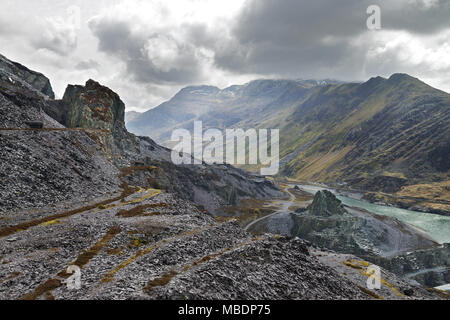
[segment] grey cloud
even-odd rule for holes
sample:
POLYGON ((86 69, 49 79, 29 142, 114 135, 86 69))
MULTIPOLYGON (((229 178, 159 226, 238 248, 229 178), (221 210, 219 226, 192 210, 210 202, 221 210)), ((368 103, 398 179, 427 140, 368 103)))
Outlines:
POLYGON ((98 47, 100 51, 110 54, 119 58, 126 64, 127 70, 133 77, 136 81, 144 83, 155 83, 159 84, 170 83, 185 83, 197 80, 201 77, 202 71, 202 65, 195 47, 190 43, 181 41, 170 34, 170 30, 149 30, 142 28, 138 31, 132 29, 131 22, 115 21, 105 18, 100 18, 90 21, 89 26, 94 35, 98 38, 99 43, 98 47))
POLYGON ((374 1, 380 6, 382 14, 382 22, 383 28, 398 30, 403 30, 420 34, 432 34, 448 28, 450 27, 450 0, 435 0, 435 3, 431 0, 399 1, 400 2, 389 0, 374 1), (430 6, 426 4, 430 2, 430 6))
POLYGON ((67 24, 63 21, 54 19, 55 20, 48 20, 44 23, 41 23, 36 26, 39 30, 39 32, 35 39, 31 39, 31 44, 34 48, 39 49, 46 49, 63 56, 67 56, 77 48, 77 32, 72 24, 67 24))
POLYGON ((90 59, 89 60, 85 60, 78 62, 75 66, 76 69, 79 70, 84 70, 95 69, 99 67, 100 65, 97 61, 90 59))
POLYGON ((218 67, 235 72, 244 72, 266 74, 276 74, 284 76, 327 77, 336 77, 346 79, 364 78, 364 73, 367 53, 373 44, 369 42, 374 32, 367 29, 366 22, 368 15, 366 11, 369 5, 378 4, 381 9, 383 30, 403 30, 413 33, 437 32, 450 26, 449 1, 438 1, 434 6, 426 7, 423 0, 365 0, 361 1, 351 0, 282 0, 249 0, 232 27, 232 39, 215 43, 215 62, 218 67))
POLYGON ((347 77, 353 77, 359 72, 354 63, 362 60, 361 49, 351 45, 349 39, 354 36, 366 31, 366 10, 367 6, 363 1, 343 0, 339 1, 325 0, 306 1, 290 0, 281 1, 271 0, 249 1, 237 20, 232 32, 234 39, 228 43, 224 42, 217 46, 215 60, 217 66, 228 70, 267 74, 279 74, 283 76, 303 76, 314 77, 341 76, 342 62, 352 60, 349 70, 344 71, 347 77))

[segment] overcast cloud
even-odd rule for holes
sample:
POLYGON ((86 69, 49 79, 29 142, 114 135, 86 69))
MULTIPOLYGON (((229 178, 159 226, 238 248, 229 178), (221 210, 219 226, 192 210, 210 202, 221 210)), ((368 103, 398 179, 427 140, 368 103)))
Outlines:
POLYGON ((168 99, 185 85, 209 84, 221 87, 243 83, 256 78, 332 78, 353 81, 363 81, 373 76, 387 76, 397 72, 408 73, 450 93, 449 73, 450 69, 450 0, 250 0, 232 0, 227 1, 207 0, 133 1, 129 0, 73 1, 13 1, 3 0, 0 15, 0 53, 47 75, 51 81, 57 96, 61 97, 67 84, 83 83, 90 77, 110 87, 120 95, 130 110, 147 110, 168 99), (382 29, 373 31, 366 28, 367 7, 374 4, 380 5, 382 29))

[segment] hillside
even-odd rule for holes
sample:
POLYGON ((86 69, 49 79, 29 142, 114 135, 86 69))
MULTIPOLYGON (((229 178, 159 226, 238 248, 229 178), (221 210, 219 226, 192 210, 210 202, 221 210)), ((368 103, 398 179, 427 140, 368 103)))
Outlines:
MULTIPOLYGON (((350 187, 357 190, 394 194, 398 192, 406 192, 406 186, 449 181, 450 121, 450 95, 435 89, 416 79, 404 74, 396 74, 387 79, 379 77, 362 84, 345 84, 337 86, 327 86, 317 90, 288 115, 272 121, 269 126, 279 126, 285 139, 281 139, 282 157, 289 158, 281 174, 305 181, 317 181, 350 187)), ((448 189, 441 199, 436 199, 442 212, 448 211, 449 198, 448 189)), ((410 193, 404 196, 416 197, 420 200, 421 194, 410 193)), ((413 200, 408 206, 418 205, 413 200)))
MULTIPOLYGON (((38 208, 49 204, 55 200, 83 201, 93 196, 123 189, 122 182, 117 177, 123 168, 154 168, 150 170, 144 170, 140 178, 143 187, 157 187, 176 193, 182 198, 195 202, 208 210, 214 211, 223 206, 234 205, 242 198, 250 197, 257 198, 282 195, 273 183, 260 177, 229 166, 175 166, 170 159, 170 150, 160 146, 148 137, 138 137, 126 131, 124 119, 125 106, 118 94, 95 81, 89 79, 85 85, 68 85, 62 100, 54 100, 41 92, 41 83, 49 80, 43 76, 42 80, 31 85, 21 77, 22 71, 15 73, 8 68, 0 69, 0 83, 2 90, 0 116, 0 129, 3 146, 0 155, 2 156, 1 173, 2 180, 0 201, 11 206, 1 207, 0 211, 23 209, 27 206, 38 208), (29 126, 29 121, 41 123, 44 129, 34 129, 29 126)), ((14 64, 8 60, 6 65, 14 64)))
POLYGON ((312 88, 329 83, 330 81, 317 82, 312 80, 256 80, 243 85, 235 85, 221 90, 217 87, 207 86, 193 86, 184 88, 168 101, 135 117, 127 123, 127 128, 132 132, 142 135, 150 135, 158 142, 169 146, 170 133, 177 128, 186 128, 192 130, 194 120, 201 120, 205 130, 209 128, 244 128, 257 127, 263 122, 276 116, 297 101, 303 99, 312 88))
POLYGON ((189 87, 182 90, 174 98, 154 109, 149 110, 128 123, 128 127, 133 131, 155 130, 157 139, 166 143, 173 128, 181 127, 192 130, 193 119, 203 120, 204 128, 213 127, 222 129, 226 127, 251 128, 280 128, 280 138, 281 176, 305 182, 323 182, 340 188, 356 190, 366 194, 366 198, 372 201, 389 202, 405 208, 445 214, 450 213, 450 193, 448 189, 450 156, 450 95, 431 87, 417 79, 405 74, 394 74, 389 78, 375 77, 364 83, 341 83, 277 80, 254 81, 244 86, 233 86, 224 90, 208 87, 195 88, 189 87), (163 127, 162 123, 170 123, 169 127, 163 127))

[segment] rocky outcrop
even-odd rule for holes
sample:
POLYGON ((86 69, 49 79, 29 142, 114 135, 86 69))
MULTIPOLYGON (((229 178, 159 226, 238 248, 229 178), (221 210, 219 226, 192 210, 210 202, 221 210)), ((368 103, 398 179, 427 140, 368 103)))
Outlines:
POLYGON ((342 214, 346 213, 341 201, 336 198, 330 191, 326 190, 321 190, 323 191, 318 191, 315 195, 313 202, 308 208, 310 214, 317 216, 329 216, 342 214))
POLYGON ((425 248, 433 247, 438 244, 422 232, 394 218, 376 215, 362 209, 346 207, 344 208, 341 203, 331 192, 324 190, 316 193, 313 203, 305 209, 290 215, 294 221, 294 226, 291 234, 306 239, 319 246, 340 252, 353 254, 368 257, 375 257, 379 256, 390 257, 405 252, 425 248))
MULTIPOLYGON (((52 204, 57 205, 82 202, 115 191, 119 188, 120 182, 117 178, 119 170, 104 157, 101 147, 89 137, 87 132, 68 130, 40 110, 47 106, 47 101, 30 89, 16 82, 11 90, 0 91, 0 214, 6 214, 5 220, 0 219, 0 224, 10 219, 11 215, 16 215, 16 219, 21 219, 17 211, 39 210, 52 204), (39 119, 44 128, 34 129, 29 125, 39 119)), ((25 220, 30 218, 29 212, 22 215, 25 220)))
POLYGON ((95 129, 94 138, 103 146, 108 158, 119 166, 125 166, 130 165, 131 161, 136 161, 140 153, 140 139, 126 131, 124 119, 125 106, 119 95, 106 87, 93 80, 88 80, 84 86, 78 85, 69 85, 66 90, 62 100, 53 102, 52 107, 51 114, 56 116, 57 120, 65 126, 69 128, 82 128, 95 129))
POLYGON ((93 80, 88 80, 84 86, 76 85, 69 85, 66 90, 63 97, 63 102, 66 106, 67 114, 64 123, 67 127, 76 127, 100 129, 109 131, 114 134, 119 130, 123 129, 124 121, 125 105, 117 94, 108 88, 93 80))
POLYGON ((31 70, 24 66, 16 62, 10 60, 0 54, 0 70, 5 73, 8 73, 12 81, 20 79, 28 84, 36 90, 52 99, 55 97, 49 79, 42 74, 31 70))

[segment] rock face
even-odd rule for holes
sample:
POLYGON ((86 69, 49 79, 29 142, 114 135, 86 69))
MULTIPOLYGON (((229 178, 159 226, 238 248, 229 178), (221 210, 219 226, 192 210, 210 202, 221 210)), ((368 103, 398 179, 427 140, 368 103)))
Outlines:
POLYGON ((340 200, 337 199, 330 191, 326 190, 321 190, 323 191, 318 191, 315 195, 313 202, 308 208, 311 215, 320 216, 330 216, 338 214, 343 214, 346 212, 340 200))
POLYGON ((396 274, 416 281, 423 285, 430 287, 436 287, 450 283, 450 244, 447 243, 435 248, 414 251, 399 255, 391 259, 378 258, 373 260, 377 264, 395 273, 396 274))
POLYGON ((127 127, 134 133, 142 135, 150 135, 159 143, 169 146, 171 132, 176 128, 183 128, 192 130, 194 120, 201 120, 205 129, 212 128, 253 128, 266 119, 274 117, 284 108, 289 106, 293 103, 304 98, 311 88, 322 85, 328 82, 319 83, 313 80, 255 80, 243 85, 235 85, 221 90, 217 87, 207 86, 190 86, 182 89, 170 100, 137 116, 127 123, 127 127))
POLYGON ((76 127, 100 129, 109 131, 114 134, 119 130, 123 130, 124 124, 125 105, 117 94, 108 88, 100 85, 99 83, 89 79, 84 86, 76 85, 69 85, 66 90, 62 100, 67 107, 67 115, 64 124, 68 127, 74 128, 76 127))
MULTIPOLYGON (((29 212, 22 215, 16 211, 38 210, 51 204, 56 205, 84 202, 109 192, 117 191, 121 183, 117 177, 119 171, 104 155, 101 147, 89 137, 86 131, 69 131, 42 111, 50 107, 48 98, 26 83, 23 79, 15 78, 11 81, 7 78, 0 78, 0 162, 0 213, 6 214, 8 220, 13 214, 17 220, 24 219, 29 219, 29 212), (30 124, 37 121, 43 124, 44 129, 30 130, 30 124)), ((4 72, 0 65, 0 73, 4 72)))
POLYGON ((55 97, 49 79, 42 74, 31 70, 20 64, 12 61, 0 54, 0 69, 4 72, 8 73, 14 77, 12 78, 18 77, 16 78, 21 79, 40 92, 45 95, 52 99, 55 97))
POLYGON ((62 101, 58 102, 59 106, 59 121, 68 128, 88 128, 106 132, 106 134, 98 134, 97 137, 105 147, 110 158, 119 165, 125 165, 127 160, 130 161, 134 157, 122 159, 127 152, 136 154, 140 153, 139 147, 140 143, 138 138, 128 133, 125 127, 124 117, 125 111, 125 106, 118 94, 106 87, 93 80, 88 80, 84 86, 76 85, 69 85, 66 89, 62 101))

